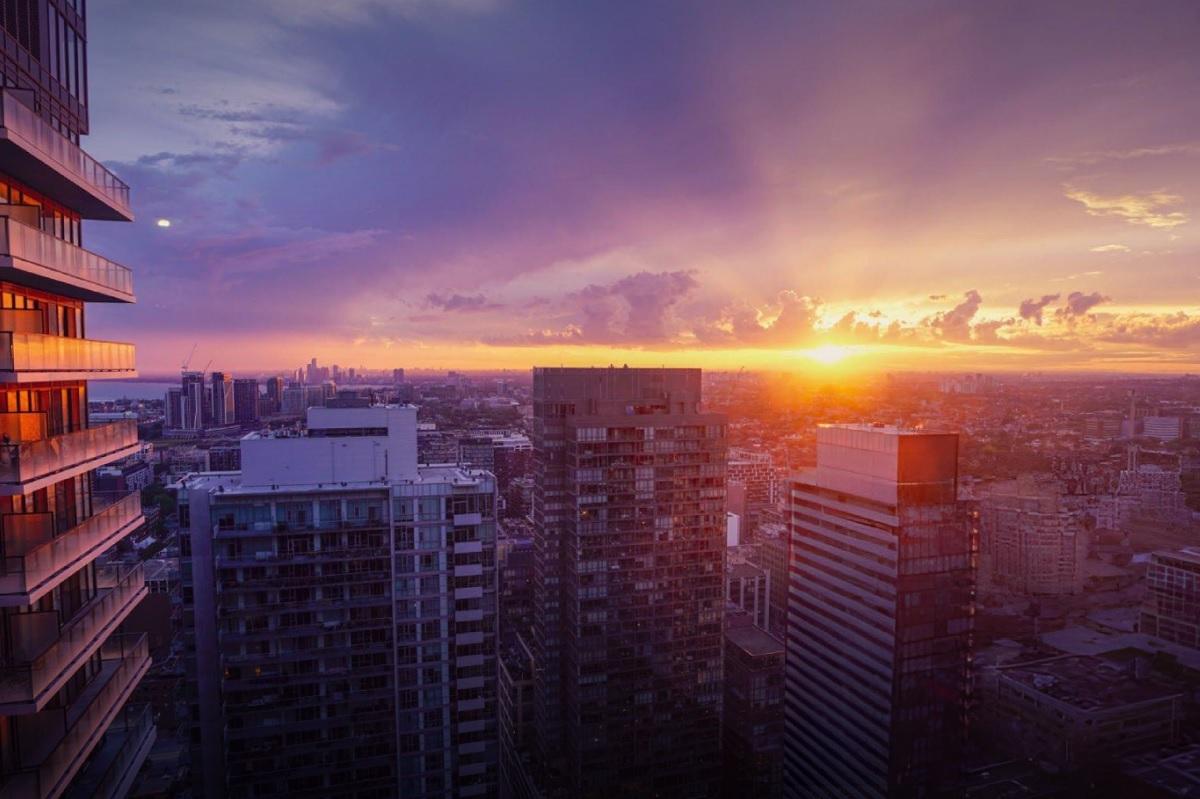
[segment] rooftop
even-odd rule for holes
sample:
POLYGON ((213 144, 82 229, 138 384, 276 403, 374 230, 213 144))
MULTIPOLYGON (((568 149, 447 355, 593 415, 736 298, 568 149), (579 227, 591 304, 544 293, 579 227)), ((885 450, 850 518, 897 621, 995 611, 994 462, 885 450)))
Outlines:
POLYGON ((782 641, 758 627, 751 625, 728 628, 724 634, 727 641, 737 646, 752 656, 763 656, 773 654, 782 654, 784 650, 784 645, 782 641))
POLYGON ((1194 547, 1186 547, 1179 550, 1170 550, 1154 552, 1155 558, 1168 558, 1174 560, 1180 560, 1195 564, 1200 565, 1200 548, 1194 547))
POLYGON ((1179 695, 1172 687, 1153 677, 1135 678, 1134 673, 1136 664, 1134 660, 1123 662, 1110 658, 1087 655, 1067 655, 1047 659, 1001 667, 1001 675, 1049 697, 1084 711, 1094 711, 1165 699, 1179 695))
POLYGON ((1200 744, 1194 744, 1179 751, 1163 756, 1153 752, 1124 761, 1122 771, 1148 785, 1172 795, 1195 797, 1200 795, 1200 744))
POLYGON ((751 579, 764 577, 766 573, 763 569, 748 563, 743 562, 741 563, 730 563, 727 567, 728 576, 732 579, 751 579))

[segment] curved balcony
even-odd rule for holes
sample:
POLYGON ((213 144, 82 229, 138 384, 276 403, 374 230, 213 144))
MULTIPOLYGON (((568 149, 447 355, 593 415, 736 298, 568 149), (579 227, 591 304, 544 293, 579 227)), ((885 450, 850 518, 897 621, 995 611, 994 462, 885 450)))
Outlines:
POLYGON ((36 441, 0 445, 0 496, 24 494, 134 454, 138 448, 138 435, 136 423, 132 420, 122 420, 36 441))
POLYGON ((19 742, 12 760, 12 773, 0 787, 0 799, 28 799, 32 797, 60 797, 116 718, 150 665, 147 636, 142 634, 135 636, 114 636, 104 643, 101 652, 102 664, 97 674, 70 707, 48 709, 34 715, 14 717, 19 742))
POLYGON ((125 379, 138 376, 135 365, 135 349, 133 344, 58 336, 29 332, 7 332, 0 332, 0 382, 23 383, 62 380, 125 379))
POLYGON ((5 171, 32 188, 56 199, 86 218, 119 221, 132 221, 133 216, 130 204, 129 187, 99 162, 57 131, 22 100, 22 93, 5 88, 0 94, 0 163, 5 171))
POLYGON ((98 572, 99 592, 60 629, 58 625, 58 615, 55 611, 35 612, 11 617, 10 632, 15 640, 13 657, 26 661, 0 670, 0 714, 12 715, 36 712, 46 705, 62 686, 120 625, 148 593, 142 564, 123 569, 111 567, 98 572))
POLYGON ((63 296, 90 302, 134 302, 132 272, 128 268, 8 217, 0 217, 0 279, 6 279, 63 296))
POLYGON ((50 513, 11 514, 0 517, 3 527, 3 557, 0 561, 0 606, 30 606, 60 582, 133 531, 140 525, 143 519, 139 494, 135 491, 65 532, 57 535, 54 515, 50 513))

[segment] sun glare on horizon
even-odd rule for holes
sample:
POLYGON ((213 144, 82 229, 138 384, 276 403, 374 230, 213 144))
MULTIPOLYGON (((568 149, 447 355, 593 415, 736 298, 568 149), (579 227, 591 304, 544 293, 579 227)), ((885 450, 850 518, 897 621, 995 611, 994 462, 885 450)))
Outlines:
POLYGON ((811 348, 803 351, 803 354, 808 358, 818 363, 826 365, 833 365, 841 362, 854 353, 853 347, 838 345, 822 345, 822 346, 811 348))

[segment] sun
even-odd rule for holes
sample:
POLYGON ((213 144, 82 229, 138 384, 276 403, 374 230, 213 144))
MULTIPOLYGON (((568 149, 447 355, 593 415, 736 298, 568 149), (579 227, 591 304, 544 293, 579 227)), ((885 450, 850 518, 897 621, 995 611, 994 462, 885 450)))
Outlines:
POLYGON ((849 346, 829 345, 822 345, 822 346, 811 348, 803 351, 803 354, 809 358, 819 363, 827 365, 837 364, 852 354, 852 350, 849 346))

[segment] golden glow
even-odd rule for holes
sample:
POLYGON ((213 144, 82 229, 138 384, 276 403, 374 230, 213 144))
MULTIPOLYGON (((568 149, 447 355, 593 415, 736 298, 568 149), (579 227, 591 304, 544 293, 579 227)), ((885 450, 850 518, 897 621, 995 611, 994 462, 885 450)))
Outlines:
POLYGON ((831 365, 839 363, 848 357, 854 354, 854 348, 849 346, 833 345, 823 345, 802 351, 804 355, 812 360, 825 365, 831 365))

